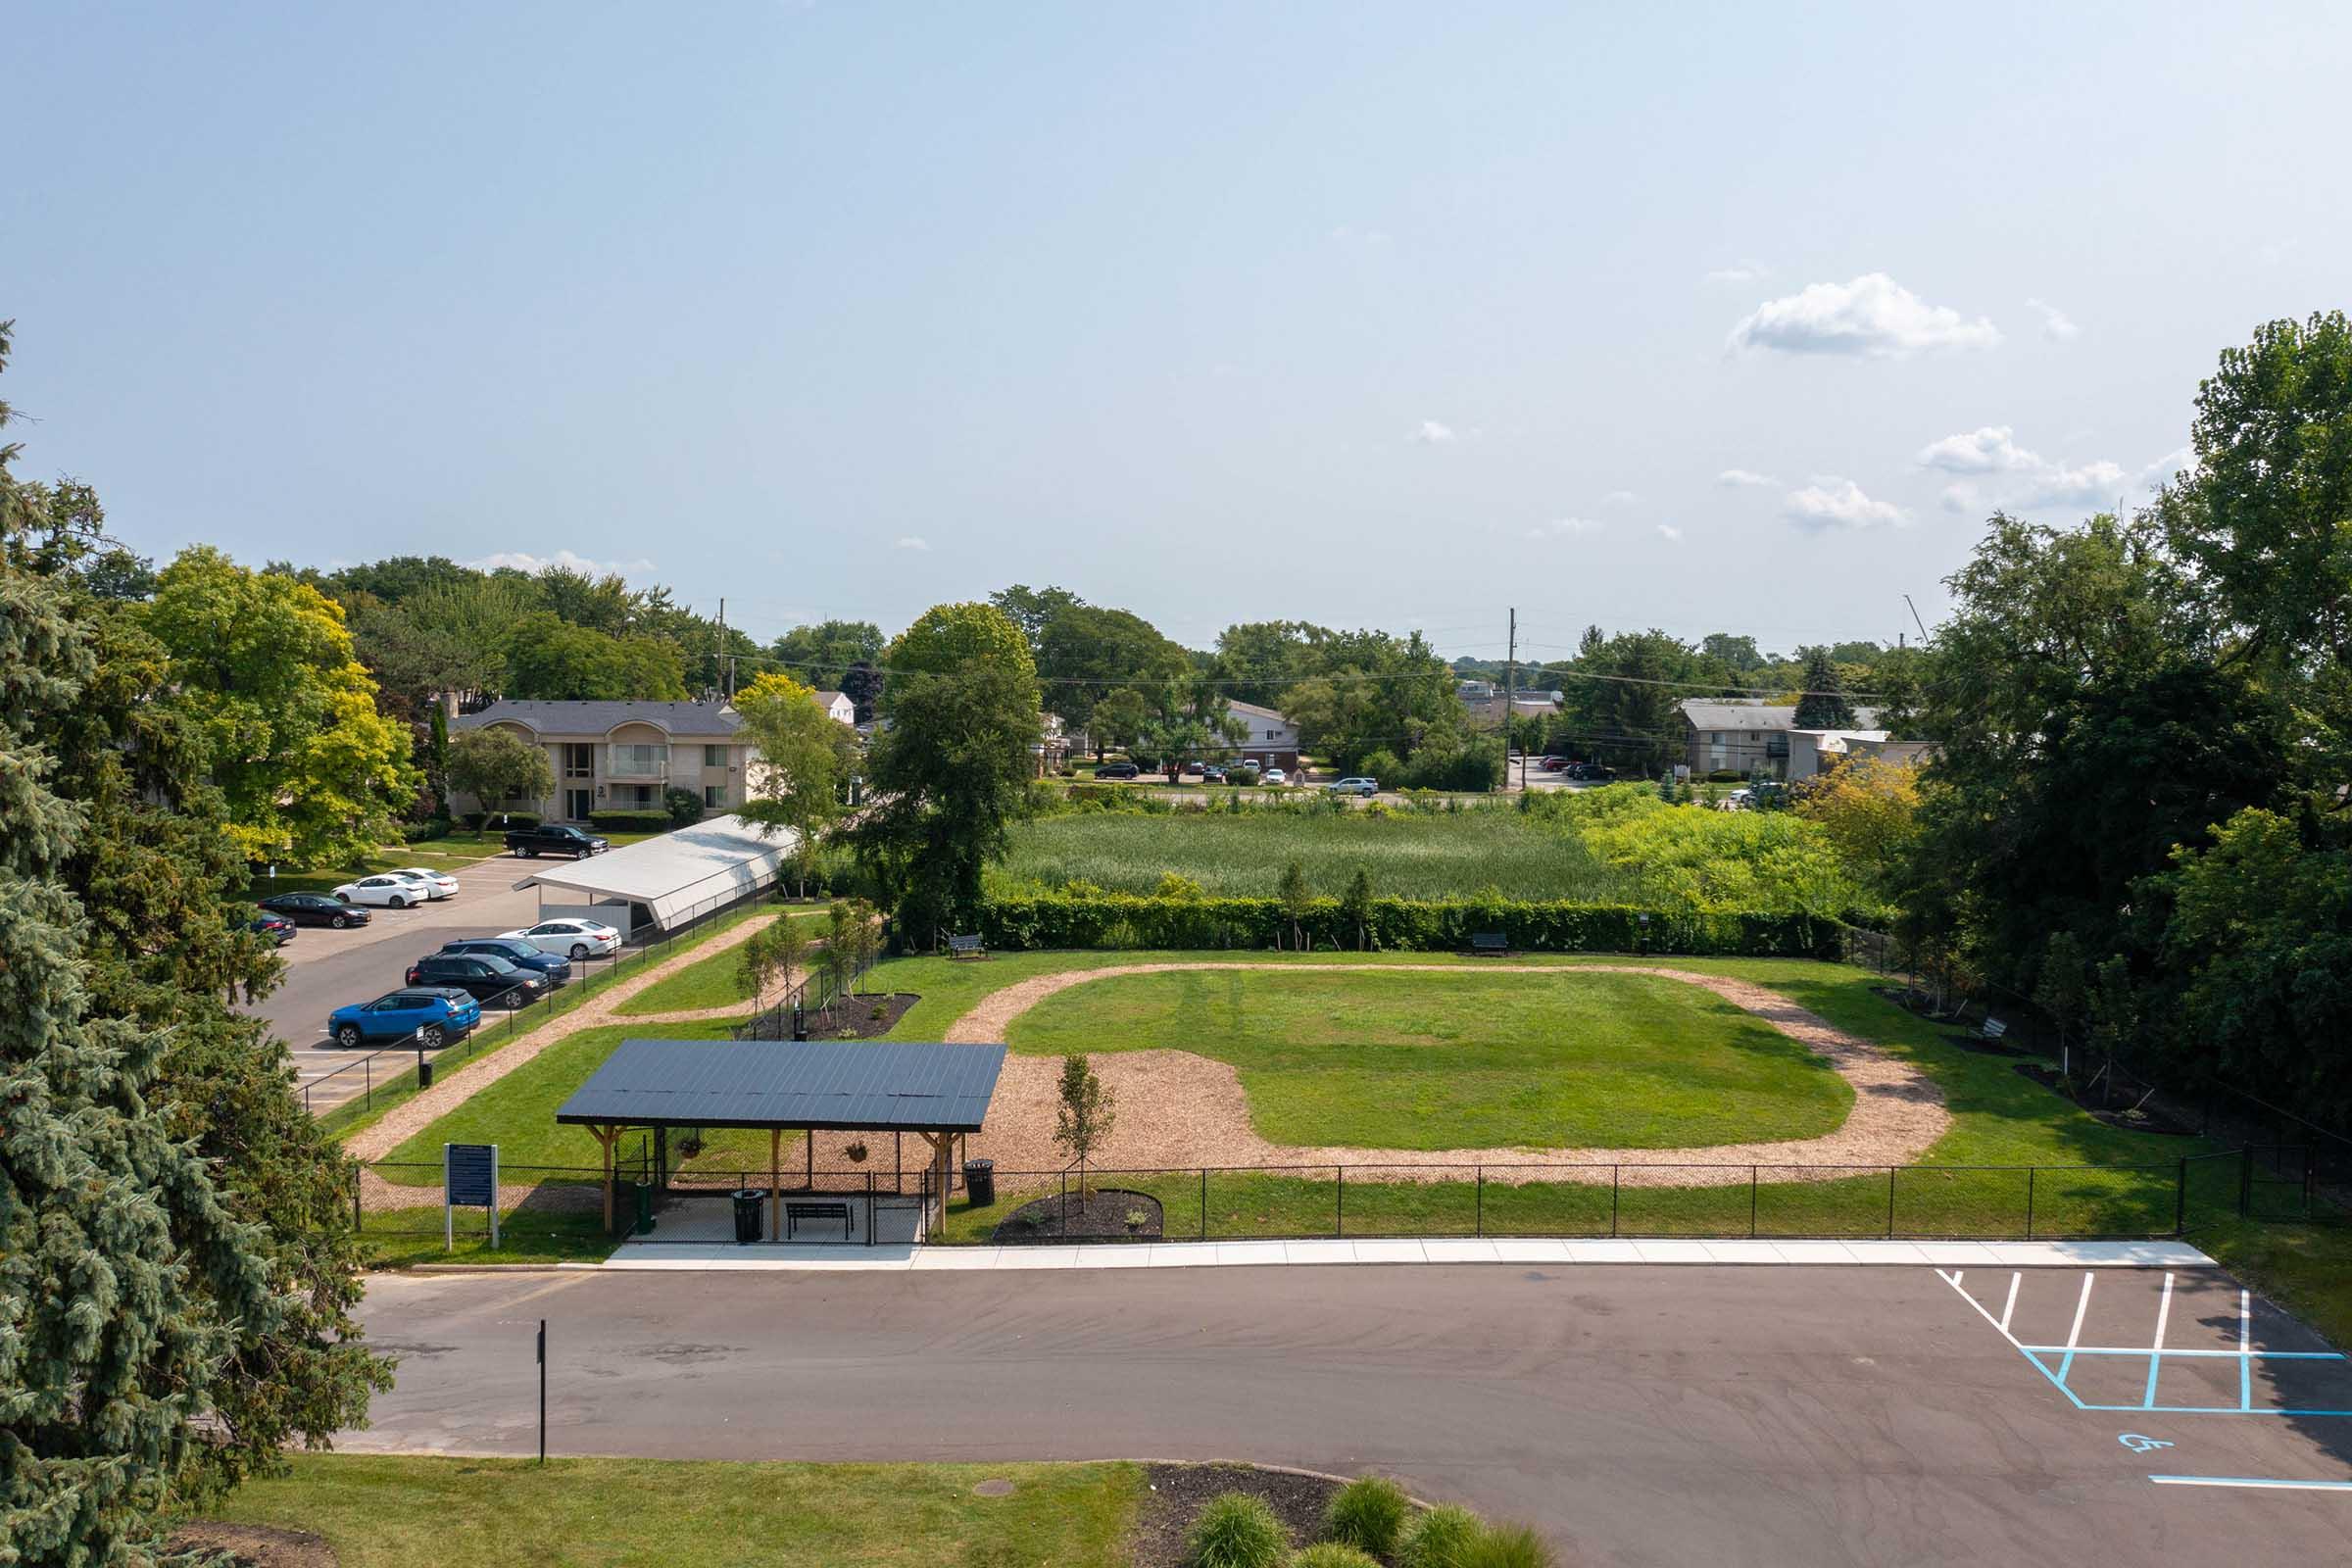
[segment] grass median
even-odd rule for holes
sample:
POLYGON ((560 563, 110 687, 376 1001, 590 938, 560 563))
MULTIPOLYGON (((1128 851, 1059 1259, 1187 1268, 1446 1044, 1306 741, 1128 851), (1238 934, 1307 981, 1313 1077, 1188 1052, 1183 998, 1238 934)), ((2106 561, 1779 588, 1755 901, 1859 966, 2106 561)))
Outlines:
POLYGON ((1145 1487, 1141 1469, 1130 1464, 874 1465, 556 1458, 543 1467, 525 1460, 296 1453, 285 1476, 247 1482, 213 1516, 237 1523, 317 1532, 326 1538, 343 1568, 406 1568, 418 1563, 533 1563, 592 1565, 690 1562, 701 1568, 933 1568, 942 1564, 1054 1564, 1057 1568, 1117 1568, 1145 1487), (989 1479, 1011 1483, 1006 1496, 980 1496, 973 1489, 989 1479))

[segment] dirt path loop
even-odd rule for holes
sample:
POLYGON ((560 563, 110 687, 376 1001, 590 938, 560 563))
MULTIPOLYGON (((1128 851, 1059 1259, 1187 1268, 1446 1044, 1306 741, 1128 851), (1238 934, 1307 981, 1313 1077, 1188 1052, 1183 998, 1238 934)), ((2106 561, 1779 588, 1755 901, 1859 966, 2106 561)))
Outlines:
MULTIPOLYGON (((577 1007, 551 1020, 493 1053, 438 1077, 432 1088, 415 1096, 346 1141, 347 1152, 360 1160, 383 1160, 406 1140, 488 1086, 521 1067, 558 1041, 583 1029, 614 1021, 617 1006, 688 965, 742 944, 777 916, 758 915, 606 989, 577 1007)), ((710 1012, 665 1013, 628 1021, 677 1021, 698 1016, 728 1016, 745 1011, 748 1003, 710 1012)))
MULTIPOLYGON (((1896 1165, 1918 1160, 1951 1124, 1939 1088, 1912 1064, 1833 1025, 1765 987, 1737 979, 1651 965, 1406 964, 1280 964, 1199 961, 1143 963, 1043 975, 1015 983, 986 997, 945 1032, 951 1043, 1003 1043, 1013 1020, 1051 995, 1095 980, 1161 972, 1229 969, 1472 975, 1498 971, 1542 975, 1560 981, 1594 972, 1651 975, 1697 986, 1763 1019, 1830 1063, 1855 1092, 1854 1105, 1842 1126, 1819 1138, 1680 1149, 1543 1149, 1528 1147, 1430 1151, 1277 1145, 1253 1129, 1240 1076, 1233 1066, 1185 1051, 1153 1050, 1093 1055, 1100 1078, 1118 1096, 1114 1131, 1098 1166, 1394 1165, 1419 1169, 1362 1173, 1369 1180, 1435 1180, 1452 1174, 1438 1167, 1519 1161, 1622 1165, 1627 1186, 1699 1186, 1747 1182, 1749 1166, 1896 1165), (1707 1171, 1692 1164, 1740 1167, 1707 1171)), ((1004 1172, 1052 1172, 1068 1163, 1053 1143, 1058 1063, 1055 1057, 1009 1055, 981 1132, 972 1136, 970 1153, 992 1157, 1004 1172)), ((1489 1181, 1575 1179, 1560 1171, 1487 1171, 1489 1181)), ((1799 1179, 1786 1167, 1767 1178, 1799 1179)), ((1851 1172, 1817 1171, 1818 1180, 1851 1172)))

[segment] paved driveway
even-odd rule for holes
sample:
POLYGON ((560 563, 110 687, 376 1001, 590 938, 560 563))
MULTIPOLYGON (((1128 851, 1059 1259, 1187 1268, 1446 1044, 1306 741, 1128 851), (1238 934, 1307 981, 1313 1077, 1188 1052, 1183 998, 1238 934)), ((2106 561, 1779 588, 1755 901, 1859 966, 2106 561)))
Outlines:
MULTIPOLYGON (((1416 1493, 1538 1523, 1580 1564, 2311 1563, 2342 1560, 2352 1493, 2155 1484, 2151 1474, 2342 1482, 2352 1477, 2352 1419, 2280 1415, 2278 1376, 2322 1377, 2324 1362, 2257 1363, 2244 1414, 2133 1409, 2120 1415, 2067 1396, 1995 1322, 2006 1311, 2034 1342, 2066 1335, 2079 1274, 2028 1270, 2013 1299, 2007 1270, 1956 1284, 1932 1268, 1363 1266, 988 1274, 542 1274, 377 1278, 364 1307, 370 1338, 403 1357, 395 1390, 376 1400, 373 1428, 338 1440, 347 1448, 525 1453, 535 1445, 534 1329, 550 1320, 550 1451, 672 1457, 928 1460, 1227 1457, 1400 1475, 1416 1493)), ((2161 1307, 2159 1273, 2102 1271, 2086 1333, 2123 1344, 2293 1346, 2308 1335, 2259 1302, 2241 1328, 2236 1288, 2213 1270, 2184 1274, 2161 1307)), ((2220 1362, 2190 1357, 2177 1365, 2203 1382, 2220 1362)))

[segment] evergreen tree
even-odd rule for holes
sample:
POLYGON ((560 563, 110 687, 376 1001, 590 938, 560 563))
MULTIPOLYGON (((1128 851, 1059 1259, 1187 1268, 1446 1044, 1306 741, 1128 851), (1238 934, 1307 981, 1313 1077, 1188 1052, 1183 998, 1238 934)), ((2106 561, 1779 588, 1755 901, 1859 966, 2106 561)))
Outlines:
POLYGON ((1796 706, 1792 727, 1800 729, 1850 729, 1855 727, 1855 713, 1843 695, 1841 681, 1829 649, 1816 647, 1805 653, 1804 690, 1796 706))

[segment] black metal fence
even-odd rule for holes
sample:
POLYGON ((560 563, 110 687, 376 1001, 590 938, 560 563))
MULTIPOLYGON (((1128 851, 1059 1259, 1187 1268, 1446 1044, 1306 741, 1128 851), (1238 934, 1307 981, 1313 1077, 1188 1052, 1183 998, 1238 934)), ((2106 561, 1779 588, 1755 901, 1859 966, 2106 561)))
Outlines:
POLYGON ((873 969, 875 959, 871 956, 859 955, 846 970, 828 965, 815 969, 786 992, 782 1000, 759 1013, 731 1033, 737 1040, 789 1041, 804 1037, 807 1013, 827 1008, 831 1004, 853 994, 858 981, 873 969))

